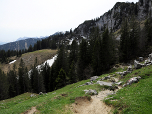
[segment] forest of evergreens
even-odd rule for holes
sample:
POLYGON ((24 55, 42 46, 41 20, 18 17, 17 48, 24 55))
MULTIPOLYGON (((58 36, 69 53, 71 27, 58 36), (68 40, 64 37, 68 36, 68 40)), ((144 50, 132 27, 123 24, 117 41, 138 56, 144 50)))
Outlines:
MULTIPOLYGON (((32 47, 31 45, 28 50, 10 51, 10 50, 6 52, 3 50, 0 51, 0 61, 3 63, 8 63, 8 57, 17 55, 15 56, 21 57, 21 54, 38 50, 50 48, 48 49, 54 49, 58 48, 57 58, 51 68, 46 64, 40 69, 35 68, 38 64, 37 58, 35 58, 35 64, 31 66, 31 69, 27 69, 25 65, 23 60, 21 58, 20 64, 17 70, 15 64, 11 70, 6 74, 0 69, 0 100, 10 98, 23 93, 28 92, 32 92, 36 93, 43 92, 49 92, 63 87, 70 84, 83 80, 87 79, 94 75, 100 75, 105 72, 109 70, 115 63, 122 62, 126 63, 133 59, 146 53, 151 49, 152 43, 152 19, 150 18, 145 21, 145 26, 141 29, 139 22, 138 22, 134 18, 130 19, 125 19, 121 27, 121 34, 120 41, 115 41, 114 34, 112 30, 105 29, 101 35, 100 29, 96 27, 91 29, 91 32, 88 39, 82 39, 81 43, 78 45, 77 41, 73 40, 71 46, 62 44, 62 41, 59 45, 58 40, 64 35, 62 34, 39 41, 32 47)), ((65 35, 74 35, 71 30, 65 35)))

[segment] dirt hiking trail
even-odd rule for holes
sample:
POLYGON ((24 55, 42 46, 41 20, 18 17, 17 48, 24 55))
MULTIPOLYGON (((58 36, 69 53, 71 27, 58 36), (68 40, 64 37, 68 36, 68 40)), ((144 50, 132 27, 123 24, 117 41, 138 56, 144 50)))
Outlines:
POLYGON ((32 107, 31 110, 26 111, 24 114, 33 114, 37 112, 37 111, 36 107, 32 107))
POLYGON ((84 98, 76 99, 76 101, 73 105, 72 103, 73 111, 74 113, 77 114, 111 114, 112 107, 108 106, 104 103, 103 102, 102 100, 106 97, 108 96, 106 95, 112 93, 112 91, 108 90, 104 90, 106 91, 102 91, 98 93, 98 95, 91 96, 91 100, 90 101, 86 98, 84 98))
MULTIPOLYGON (((113 93, 114 92, 109 90, 105 90, 100 92, 99 91, 98 95, 91 96, 91 100, 89 101, 87 98, 83 97, 83 98, 81 97, 76 99, 74 104, 72 104, 72 110, 74 114, 112 114, 112 110, 113 108, 109 106, 104 103, 103 102, 104 98, 108 96, 108 95, 113 93)), ((119 86, 119 89, 115 90, 115 92, 119 90, 120 88, 119 86)))

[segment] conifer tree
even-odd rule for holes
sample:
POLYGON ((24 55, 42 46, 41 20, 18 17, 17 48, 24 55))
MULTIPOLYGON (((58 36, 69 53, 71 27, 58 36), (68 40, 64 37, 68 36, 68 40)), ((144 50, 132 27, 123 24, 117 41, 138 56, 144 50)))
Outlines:
POLYGON ((20 89, 18 90, 20 90, 20 94, 24 93, 25 91, 26 93, 25 82, 25 77, 24 79, 25 75, 25 65, 22 58, 21 59, 18 70, 19 81, 19 85, 20 89))
POLYGON ((37 57, 35 60, 35 63, 31 70, 30 76, 31 80, 31 83, 32 91, 37 93, 41 92, 45 92, 44 82, 43 77, 40 71, 41 71, 41 69, 37 67, 36 67, 38 63, 37 62, 37 57))
POLYGON ((75 67, 75 62, 73 60, 72 63, 70 66, 68 75, 69 81, 70 84, 75 83, 77 82, 78 78, 76 74, 75 67))
POLYGON ((67 73, 69 68, 68 65, 69 67, 68 62, 67 55, 67 51, 64 46, 63 44, 62 47, 59 49, 57 58, 54 63, 54 65, 53 65, 55 70, 54 71, 54 75, 56 78, 59 74, 59 72, 61 68, 67 73))
POLYGON ((129 44, 129 28, 127 20, 125 20, 122 25, 121 30, 120 44, 119 51, 119 58, 120 62, 127 62, 129 58, 129 47, 130 49, 129 44))
POLYGON ((55 81, 57 77, 53 74, 55 74, 55 71, 54 64, 53 64, 50 71, 50 77, 49 78, 50 82, 49 80, 50 84, 49 87, 50 85, 50 90, 48 91, 52 91, 55 90, 56 85, 55 87, 56 82, 55 81))
POLYGON ((30 91, 30 80, 28 74, 28 70, 29 69, 25 68, 25 62, 24 64, 22 57, 21 59, 18 70, 18 74, 19 78, 18 76, 19 80, 18 78, 19 86, 19 94, 20 94, 30 91))
POLYGON ((88 46, 88 42, 87 44, 86 40, 82 39, 82 42, 80 44, 78 57, 77 66, 76 64, 77 78, 78 76, 79 80, 83 80, 87 78, 84 76, 84 70, 91 62, 91 60, 89 59, 91 55, 89 53, 88 46))
POLYGON ((100 40, 96 40, 95 44, 94 45, 93 51, 92 54, 93 52, 92 56, 92 60, 93 74, 96 75, 100 75, 102 71, 101 62, 102 57, 101 56, 101 44, 100 40))
POLYGON ((47 63, 47 61, 44 66, 42 68, 42 73, 41 71, 44 81, 44 85, 46 92, 49 92, 50 88, 50 75, 51 77, 50 71, 50 67, 47 63))
POLYGON ((152 29, 152 23, 151 25, 152 21, 152 18, 148 18, 145 23, 145 31, 146 43, 147 48, 146 46, 147 49, 151 44, 152 46, 152 31, 151 33, 152 29))
POLYGON ((72 42, 69 56, 69 64, 73 63, 72 62, 72 61, 76 62, 78 57, 78 45, 76 41, 74 39, 73 42, 72 42))
POLYGON ((28 52, 32 52, 33 50, 33 48, 31 44, 28 49, 28 52))
POLYGON ((2 72, 1 68, 0 71, 0 100, 1 100, 5 99, 9 97, 9 90, 8 92, 9 89, 7 76, 3 73, 5 72, 2 72))
POLYGON ((30 81, 27 67, 25 69, 25 78, 24 76, 25 84, 25 88, 26 92, 30 92, 31 90, 31 85, 30 81))
POLYGON ((102 70, 104 71, 109 69, 113 62, 113 56, 115 56, 113 52, 114 50, 113 41, 111 37, 108 29, 106 29, 104 33, 102 35, 101 52, 101 58, 102 70))
POLYGON ((130 26, 130 30, 129 35, 130 33, 128 46, 129 50, 129 53, 130 59, 135 58, 138 54, 140 50, 139 49, 139 45, 138 47, 139 41, 139 36, 140 28, 138 22, 136 22, 134 17, 132 17, 132 19, 130 23, 131 23, 130 26))
POLYGON ((9 85, 9 97, 14 97, 19 94, 18 89, 19 85, 18 84, 17 76, 15 63, 13 66, 13 70, 12 70, 7 74, 9 85))
POLYGON ((67 79, 66 72, 61 68, 59 72, 59 74, 55 81, 56 81, 56 89, 58 89, 65 86, 66 84, 67 79))

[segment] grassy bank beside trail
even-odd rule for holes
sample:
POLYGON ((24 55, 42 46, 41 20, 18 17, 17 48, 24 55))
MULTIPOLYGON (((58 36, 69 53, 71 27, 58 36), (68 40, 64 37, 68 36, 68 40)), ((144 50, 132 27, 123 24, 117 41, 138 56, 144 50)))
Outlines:
POLYGON ((86 96, 90 97, 87 95, 84 94, 86 93, 82 90, 89 89, 94 89, 98 91, 101 91, 102 87, 96 84, 94 85, 90 85, 84 86, 77 88, 76 87, 85 83, 91 80, 85 80, 74 84, 72 84, 58 90, 48 93, 45 95, 38 95, 35 97, 30 97, 31 93, 26 93, 18 96, 14 98, 1 101, 0 102, 0 114, 18 114, 26 111, 27 110, 32 109, 30 108, 36 106, 36 108, 41 112, 39 113, 48 114, 59 114, 63 113, 70 114, 72 113, 70 109, 71 108, 65 108, 70 106, 69 105, 75 102, 75 98, 78 97, 82 96, 86 96))
MULTIPOLYGON (((71 107, 72 109, 71 104, 75 102, 75 98, 85 96, 90 97, 89 95, 85 95, 85 92, 82 90, 89 89, 94 89, 99 92, 103 90, 103 86, 97 85, 98 84, 91 85, 87 85, 76 88, 77 87, 85 83, 90 81, 89 78, 88 80, 84 80, 67 86, 52 92, 42 95, 38 95, 34 97, 30 97, 31 93, 25 93, 23 94, 10 99, 0 101, 0 114, 18 114, 26 112, 26 111, 31 109, 31 107, 36 107, 36 109, 40 112, 38 113, 49 114, 72 114, 71 107)), ((109 95, 110 99, 105 100, 104 102, 108 105, 112 105, 115 109, 113 113, 115 114, 119 113, 128 114, 151 114, 152 110, 152 65, 147 67, 136 70, 134 69, 132 73, 127 75, 122 79, 120 80, 124 83, 132 77, 139 76, 141 76, 142 79, 137 83, 128 86, 121 89, 114 95, 109 95)), ((108 74, 104 74, 100 76, 100 78, 105 76, 112 75, 110 76, 115 75, 115 77, 119 78, 119 75, 115 72, 120 71, 118 72, 123 71, 123 70, 119 68, 116 70, 112 70, 115 71, 108 74)))
POLYGON ((135 70, 130 74, 126 75, 124 79, 121 80, 125 82, 132 77, 139 76, 141 76, 142 80, 141 78, 139 82, 138 82, 123 88, 118 91, 117 94, 109 96, 111 98, 106 100, 105 101, 106 104, 114 106, 116 109, 115 108, 115 113, 122 112, 120 113, 127 114, 151 114, 152 112, 152 66, 148 66, 148 67, 143 68, 136 70, 135 70))

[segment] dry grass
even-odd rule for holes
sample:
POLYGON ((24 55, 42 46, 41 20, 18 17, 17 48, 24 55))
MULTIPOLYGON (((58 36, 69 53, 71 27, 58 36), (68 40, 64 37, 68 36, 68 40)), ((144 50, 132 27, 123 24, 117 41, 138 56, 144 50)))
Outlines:
POLYGON ((40 50, 36 51, 23 54, 21 57, 15 57, 17 56, 11 57, 8 59, 17 60, 14 64, 1 64, 0 62, 0 69, 6 73, 13 69, 13 65, 15 64, 18 70, 19 66, 21 59, 22 58, 25 64, 25 65, 28 69, 29 71, 31 67, 31 65, 34 65, 35 59, 37 56, 38 64, 42 64, 44 62, 48 59, 51 59, 57 52, 57 50, 45 49, 44 50, 40 50))

